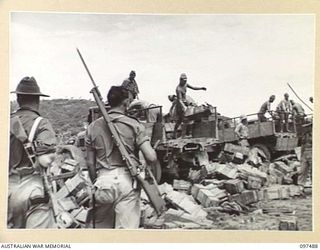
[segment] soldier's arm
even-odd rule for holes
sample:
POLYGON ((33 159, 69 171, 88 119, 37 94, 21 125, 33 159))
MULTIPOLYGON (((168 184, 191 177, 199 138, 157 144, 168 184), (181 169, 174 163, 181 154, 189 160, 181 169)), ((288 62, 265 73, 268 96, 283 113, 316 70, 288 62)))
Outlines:
POLYGON ((137 82, 135 80, 135 85, 137 94, 141 93, 139 91, 139 90, 137 82))
POLYGON ((204 87, 195 87, 189 84, 187 84, 187 87, 194 90, 206 90, 206 88, 204 87))
POLYGON ((91 127, 89 126, 86 132, 86 136, 85 141, 87 155, 86 153, 86 161, 88 169, 89 176, 93 184, 97 177, 96 168, 96 151, 93 145, 93 144, 89 130, 91 127))
POLYGON ((146 141, 140 145, 140 149, 143 154, 144 157, 149 164, 155 163, 157 160, 157 156, 155 151, 152 147, 150 143, 150 141, 146 141))
POLYGON ((271 103, 269 102, 267 106, 267 112, 272 116, 273 115, 273 111, 271 109, 271 103))
POLYGON ((45 154, 50 154, 55 152, 55 148, 57 144, 57 141, 54 129, 48 119, 44 118, 40 121, 35 137, 36 149, 36 154, 39 156, 45 154))
POLYGON ((129 87, 130 83, 126 78, 122 83, 122 87, 126 88, 127 90, 129 87))
POLYGON ((292 104, 289 102, 288 107, 288 111, 291 112, 293 108, 292 104))
POLYGON ((55 153, 57 142, 57 141, 54 130, 51 124, 48 119, 44 118, 43 118, 39 124, 36 135, 35 142, 36 147, 35 148, 37 159, 40 165, 41 166, 45 168, 49 167, 54 160, 55 158, 55 153))
POLYGON ((240 130, 241 124, 240 124, 236 126, 235 130, 235 134, 240 138, 241 138, 240 134, 240 130))
POLYGON ((141 151, 146 161, 150 164, 155 163, 157 160, 157 156, 155 151, 151 146, 149 137, 146 135, 144 126, 142 124, 138 124, 136 132, 136 144, 139 148, 141 151))
POLYGON ((97 177, 96 168, 96 154, 95 150, 91 147, 86 147, 87 154, 86 158, 88 170, 89 176, 93 184, 97 177))

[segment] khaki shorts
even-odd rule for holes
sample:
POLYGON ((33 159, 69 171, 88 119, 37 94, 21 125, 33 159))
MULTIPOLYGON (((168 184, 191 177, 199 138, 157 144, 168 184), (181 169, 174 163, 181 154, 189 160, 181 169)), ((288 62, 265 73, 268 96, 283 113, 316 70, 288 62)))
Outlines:
POLYGON ((99 170, 97 179, 94 185, 96 186, 95 197, 97 206, 95 222, 96 221, 96 228, 111 227, 113 223, 115 228, 133 229, 139 227, 141 210, 140 207, 140 189, 133 189, 133 180, 128 170, 124 167, 120 167, 112 170, 99 170))

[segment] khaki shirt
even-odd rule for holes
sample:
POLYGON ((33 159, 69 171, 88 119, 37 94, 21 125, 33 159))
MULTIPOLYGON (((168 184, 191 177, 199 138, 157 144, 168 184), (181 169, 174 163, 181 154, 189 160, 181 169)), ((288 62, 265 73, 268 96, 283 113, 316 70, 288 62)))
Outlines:
MULTIPOLYGON (((36 146, 35 150, 37 155, 55 152, 55 147, 57 143, 56 136, 51 124, 48 119, 44 118, 40 121, 34 139, 36 146)), ((18 169, 24 167, 31 167, 32 165, 27 155, 24 150, 23 144, 13 135, 10 135, 10 146, 9 169, 18 169)), ((18 116, 24 128, 27 135, 29 135, 31 129, 34 122, 36 118, 40 116, 38 111, 27 108, 22 108, 11 114, 11 117, 15 117, 18 116)))
POLYGON ((305 114, 305 112, 303 108, 299 103, 295 103, 292 107, 293 114, 296 115, 304 116, 305 114))
POLYGON ((268 111, 270 111, 271 103, 268 101, 267 101, 263 103, 258 113, 263 114, 264 114, 268 111))
POLYGON ((236 127, 235 129, 235 133, 237 134, 239 138, 248 138, 249 132, 248 127, 244 125, 244 124, 240 122, 236 127))
POLYGON ((181 96, 181 101, 183 102, 187 102, 186 101, 187 85, 188 87, 187 83, 186 84, 182 86, 179 84, 176 88, 176 94, 178 99, 180 99, 181 96))
POLYGON ((139 91, 138 86, 135 80, 136 79, 130 80, 130 78, 123 80, 122 86, 132 93, 133 97, 135 98, 139 93, 139 91))
MULTIPOLYGON (((122 167, 126 165, 126 162, 123 160, 118 148, 115 144, 113 140, 110 132, 102 116, 101 117, 89 125, 89 126, 86 132, 86 146, 92 148, 96 151, 97 164, 96 169, 104 168, 111 169, 118 167, 122 167)), ((127 116, 120 112, 112 110, 108 112, 113 123, 123 143, 129 154, 131 154, 138 159, 139 155, 138 155, 140 146, 145 142, 149 140, 145 132, 144 126, 138 121, 133 118, 127 116)))
POLYGON ((278 104, 277 109, 277 111, 284 112, 291 112, 292 110, 292 106, 289 100, 288 101, 284 99, 278 104))

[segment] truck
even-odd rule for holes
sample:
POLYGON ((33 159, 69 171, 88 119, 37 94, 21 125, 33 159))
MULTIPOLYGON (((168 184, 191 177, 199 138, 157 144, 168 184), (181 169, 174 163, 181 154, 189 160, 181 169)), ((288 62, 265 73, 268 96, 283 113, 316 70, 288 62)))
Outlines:
MULTIPOLYGON (((155 105, 149 108, 137 109, 131 109, 128 113, 141 121, 145 127, 147 133, 151 139, 151 144, 155 147, 159 163, 152 167, 154 174, 158 182, 170 182, 175 178, 187 178, 190 169, 198 169, 212 161, 216 161, 227 144, 238 145, 238 139, 234 131, 236 126, 240 120, 240 116, 231 118, 222 115, 217 112, 217 108, 210 105, 204 105, 196 107, 193 113, 186 116, 179 132, 179 138, 173 138, 173 134, 174 122, 164 121, 162 111, 162 106, 155 105), (156 109, 158 114, 157 120, 149 120, 148 111, 156 109)), ((292 151, 299 145, 299 126, 293 118, 289 122, 290 132, 280 132, 280 121, 273 116, 261 123, 257 118, 257 113, 247 115, 248 119, 248 128, 249 132, 248 141, 251 148, 257 148, 262 151, 267 161, 292 151)), ((93 107, 89 109, 88 120, 89 123, 100 117, 99 111, 97 107, 93 107)), ((78 146, 84 150, 84 132, 79 132, 77 142, 78 146)))

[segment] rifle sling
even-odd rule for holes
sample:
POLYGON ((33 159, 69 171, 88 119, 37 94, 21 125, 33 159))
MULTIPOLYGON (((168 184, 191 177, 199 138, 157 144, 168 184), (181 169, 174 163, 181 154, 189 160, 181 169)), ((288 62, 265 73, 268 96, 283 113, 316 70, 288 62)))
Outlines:
MULTIPOLYGON (((120 115, 116 117, 111 119, 111 121, 115 129, 122 144, 126 150, 129 156, 135 160, 140 166, 140 162, 139 159, 132 154, 128 149, 128 148, 121 135, 119 129, 116 125, 115 122, 121 123, 126 125, 132 128, 132 127, 129 123, 125 122, 119 120, 119 118, 124 117, 124 115, 120 115)), ((121 154, 120 148, 119 150, 120 154, 121 154)), ((124 157, 123 154, 122 157, 124 157)))

